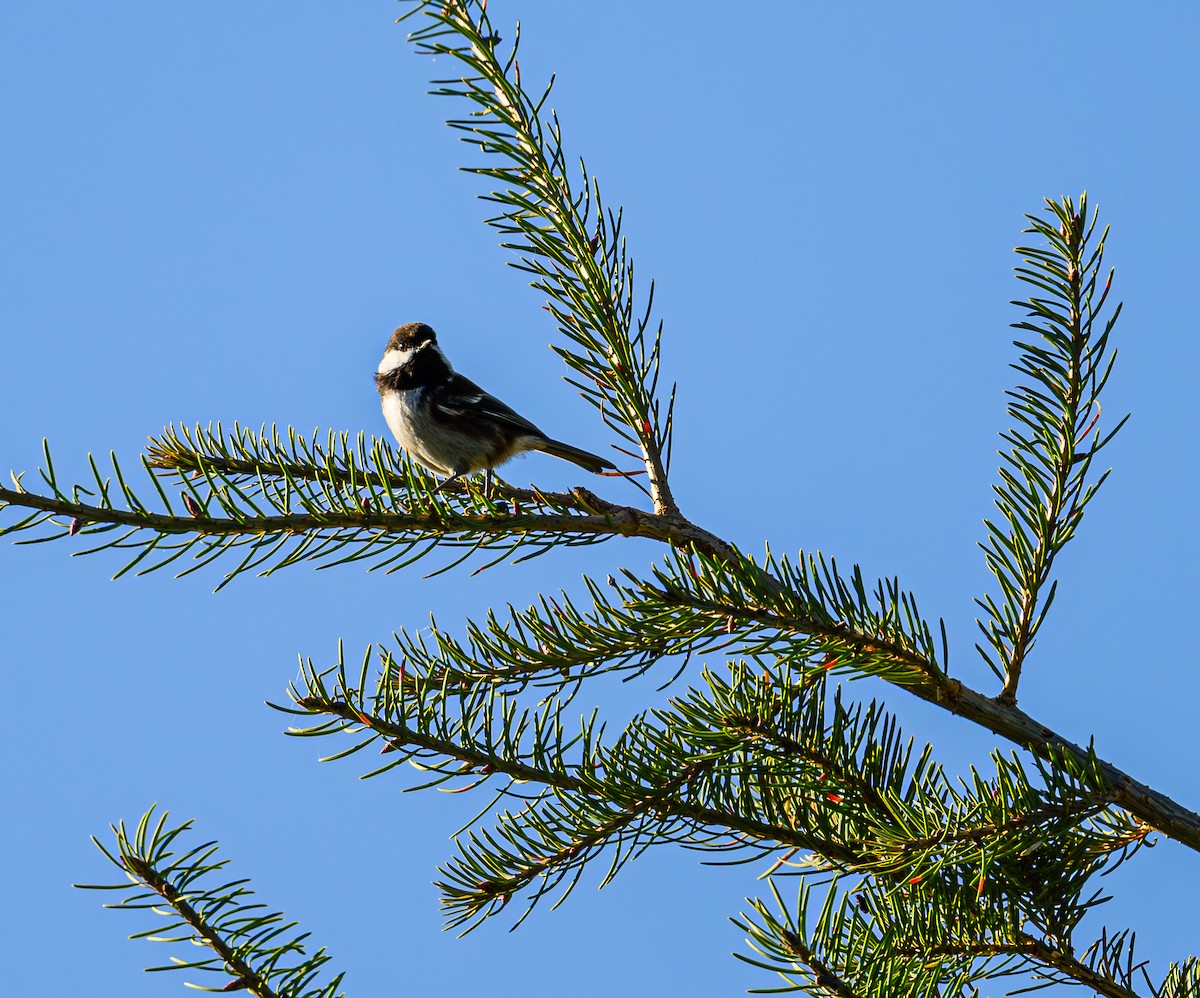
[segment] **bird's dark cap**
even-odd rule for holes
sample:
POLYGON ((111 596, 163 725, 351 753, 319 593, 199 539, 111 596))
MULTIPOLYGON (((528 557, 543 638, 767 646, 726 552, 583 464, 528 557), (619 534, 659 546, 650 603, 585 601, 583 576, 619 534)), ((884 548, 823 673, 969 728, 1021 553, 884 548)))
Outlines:
POLYGON ((418 322, 411 322, 400 326, 394 330, 388 343, 387 350, 411 350, 424 344, 437 342, 436 334, 432 327, 424 323, 418 322))

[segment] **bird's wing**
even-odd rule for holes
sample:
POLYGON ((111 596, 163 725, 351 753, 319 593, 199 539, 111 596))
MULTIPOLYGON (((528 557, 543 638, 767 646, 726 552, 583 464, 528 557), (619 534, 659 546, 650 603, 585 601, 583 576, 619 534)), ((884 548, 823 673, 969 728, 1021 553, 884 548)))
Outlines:
POLYGON ((536 425, 462 375, 454 372, 445 384, 434 405, 434 413, 450 423, 460 419, 475 421, 489 421, 501 424, 519 432, 541 437, 546 436, 536 425))

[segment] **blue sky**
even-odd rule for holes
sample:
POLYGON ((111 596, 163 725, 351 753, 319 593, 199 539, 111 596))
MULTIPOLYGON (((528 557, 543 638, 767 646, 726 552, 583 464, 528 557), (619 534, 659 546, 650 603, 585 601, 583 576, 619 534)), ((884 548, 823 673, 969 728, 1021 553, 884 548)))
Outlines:
MULTIPOLYGON (((1104 416, 1134 413, 1108 458, 1116 469, 1060 565, 1060 594, 1023 680, 1022 707, 1149 783, 1196 808, 1194 622, 1197 337, 1190 293, 1197 270, 1197 8, 1178 2, 1145 9, 1087 4, 761 5, 492 1, 498 23, 522 19, 525 79, 560 74, 553 106, 612 204, 622 204, 639 275, 657 279, 666 375, 680 384, 673 486, 688 517, 749 549, 820 550, 873 576, 898 574, 931 617, 946 617, 957 674, 989 693, 992 680, 974 654, 974 599, 988 584, 977 544, 993 478, 1019 286, 1010 273, 1024 213, 1085 188, 1113 228, 1107 251, 1125 309, 1104 416)), ((473 156, 441 122, 456 108, 423 92, 446 67, 412 55, 391 2, 177 5, 7 4, 0 11, 0 179, 4 194, 0 466, 33 470, 47 436, 64 477, 112 449, 133 465, 146 437, 168 422, 237 421, 386 433, 370 377, 391 327, 414 318, 434 324, 452 361, 557 437, 602 450, 605 431, 560 379, 550 320, 485 226, 479 183, 456 170, 473 156)), ((282 698, 299 654, 331 662, 339 636, 355 651, 401 627, 453 621, 657 557, 649 543, 609 544, 472 576, 294 570, 211 593, 218 573, 111 581, 113 558, 67 559, 72 543, 0 551, 0 624, 9 697, 0 777, 9 809, 0 839, 8 864, 3 927, 11 993, 165 995, 183 982, 139 973, 167 951, 122 937, 147 925, 68 885, 110 876, 87 837, 157 801, 223 844, 238 873, 328 946, 351 994, 727 994, 773 983, 727 955, 745 946, 726 919, 762 890, 748 868, 712 869, 669 847, 646 855, 598 894, 592 876, 559 911, 540 910, 513 935, 501 919, 462 941, 440 931, 433 876, 475 803, 460 796, 399 794, 397 780, 358 781, 354 762, 317 765, 322 746, 280 736, 287 719, 262 705, 282 698)), ((1103 921, 1133 927, 1156 970, 1196 949, 1192 898, 1200 884, 1198 858, 1165 842, 1104 884, 1116 895, 1103 921)), ((868 685, 953 769, 985 764, 995 741, 953 718, 868 685)), ((554 488, 576 483, 569 465, 533 455, 505 476, 554 488)), ((615 723, 655 698, 652 682, 596 691, 615 723)), ((627 487, 608 482, 602 493, 632 502, 627 487)))

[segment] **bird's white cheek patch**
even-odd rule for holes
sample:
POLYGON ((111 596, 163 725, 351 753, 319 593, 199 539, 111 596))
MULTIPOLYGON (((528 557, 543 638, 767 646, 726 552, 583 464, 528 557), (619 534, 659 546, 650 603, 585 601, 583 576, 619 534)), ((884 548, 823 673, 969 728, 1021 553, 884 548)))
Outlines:
POLYGON ((390 373, 406 364, 413 357, 413 349, 392 349, 385 353, 376 372, 382 375, 390 373))

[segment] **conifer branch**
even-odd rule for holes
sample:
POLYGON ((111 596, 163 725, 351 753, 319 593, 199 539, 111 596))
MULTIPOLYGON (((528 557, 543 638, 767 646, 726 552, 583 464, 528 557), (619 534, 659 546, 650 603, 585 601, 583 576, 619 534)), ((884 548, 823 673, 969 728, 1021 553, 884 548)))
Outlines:
POLYGON ((1138 994, 1109 975, 1100 972, 1076 958, 1070 948, 1052 946, 1043 939, 1025 934, 1020 941, 1020 951, 1041 967, 1055 971, 1059 975, 1058 982, 1082 985, 1107 998, 1141 998, 1138 994))
POLYGON ((1118 304, 1100 330, 1096 328, 1111 287, 1112 270, 1098 291, 1107 227, 1094 248, 1089 245, 1098 219, 1095 210, 1089 219, 1086 193, 1076 207, 1071 198, 1045 202, 1053 220, 1028 215, 1029 231, 1045 237, 1049 247, 1018 247, 1026 265, 1017 269, 1018 278, 1042 293, 1022 303, 1031 318, 1013 325, 1040 338, 1033 342, 1015 341, 1023 355, 1013 367, 1029 381, 1006 393, 1012 398, 1007 410, 1017 426, 1001 436, 1012 449, 1002 453, 1001 484, 993 487, 1003 523, 987 522, 986 561, 1002 587, 1000 603, 989 597, 976 601, 988 614, 988 623, 979 622, 991 649, 976 648, 1004 684, 998 700, 1014 706, 1023 665, 1054 597, 1056 582, 1046 591, 1055 558, 1075 534, 1087 506, 1108 474, 1089 482, 1091 462, 1125 424, 1126 416, 1105 434, 1098 427, 1101 416, 1100 394, 1112 371, 1117 351, 1108 352, 1108 340, 1122 307, 1118 304))
POLYGON ((1109 786, 1111 800, 1145 823, 1195 850, 1200 850, 1200 815, 1099 757, 1092 748, 1076 744, 1012 704, 983 695, 945 673, 932 648, 932 637, 927 625, 901 626, 896 604, 904 605, 905 599, 886 600, 872 610, 860 582, 842 583, 842 591, 814 585, 823 577, 838 579, 835 568, 818 561, 806 576, 787 565, 779 574, 791 584, 783 591, 761 578, 755 586, 746 586, 749 573, 719 573, 720 589, 708 586, 704 577, 676 570, 661 591, 664 600, 702 612, 713 622, 732 619, 772 629, 775 635, 762 639, 761 648, 782 657, 799 671, 855 672, 875 675, 932 704, 963 717, 1007 739, 1053 765, 1091 774, 1096 786, 1109 786), (838 611, 854 614, 853 624, 845 624, 838 611), (789 651, 785 638, 794 634, 796 643, 789 651))
MULTIPOLYGON (((949 945, 944 953, 921 959, 899 949, 912 941, 896 927, 874 917, 876 901, 858 890, 843 891, 837 878, 829 882, 824 902, 818 906, 812 896, 813 882, 801 882, 795 904, 784 903, 774 878, 768 882, 776 910, 760 899, 751 900, 752 914, 733 919, 759 957, 736 953, 740 960, 777 974, 785 981, 783 987, 756 989, 754 993, 773 993, 803 990, 810 994, 829 994, 831 988, 863 998, 890 998, 895 995, 930 998, 973 993, 973 983, 1013 972, 1011 957, 972 958, 949 945)), ((919 912, 908 897, 903 899, 913 917, 919 912)), ((904 927, 925 939, 914 923, 904 927)), ((895 899, 903 891, 891 891, 888 896, 895 899)))
POLYGON ((728 683, 709 673, 710 698, 695 692, 644 719, 635 719, 613 745, 605 746, 589 722, 576 739, 564 740, 560 703, 547 699, 534 717, 484 679, 442 664, 425 671, 385 654, 374 694, 367 694, 370 649, 355 681, 342 661, 326 674, 306 666, 303 687, 293 691, 294 713, 328 718, 313 727, 291 730, 298 735, 358 734, 354 745, 330 758, 343 758, 382 738, 389 761, 368 775, 379 775, 411 760, 436 783, 459 782, 471 790, 498 777, 507 781, 500 794, 522 800, 520 812, 503 814, 494 832, 470 835, 441 885, 452 924, 473 926, 509 903, 515 890, 537 882, 530 906, 565 880, 568 895, 588 862, 607 847, 616 851, 609 877, 646 845, 673 841, 705 850, 750 850, 754 856, 804 848, 809 869, 867 872, 890 885, 920 884, 936 898, 969 889, 972 903, 1028 912, 1043 925, 1072 926, 1092 902, 1075 901, 1088 878, 1139 840, 1135 831, 1086 787, 1050 783, 1039 792, 1017 762, 997 759, 997 775, 957 791, 930 762, 928 745, 915 763, 895 722, 876 708, 847 710, 837 696, 827 719, 822 690, 786 688, 783 673, 766 683, 745 669, 734 669, 728 683), (575 743, 583 749, 569 762, 566 751, 575 743), (734 834, 728 843, 713 837, 717 832, 734 834))
POLYGON ((127 876, 128 883, 75 886, 87 889, 121 891, 129 895, 104 907, 132 910, 147 909, 172 919, 166 924, 130 937, 207 947, 215 957, 186 961, 172 956, 170 965, 148 968, 155 971, 188 969, 222 974, 229 978, 226 987, 206 990, 246 990, 263 998, 339 998, 340 974, 326 985, 316 986, 316 975, 330 959, 323 948, 305 958, 306 933, 286 937, 299 923, 285 921, 281 912, 266 913, 261 903, 253 903, 246 879, 210 884, 213 875, 226 868, 228 860, 215 860, 216 843, 206 842, 178 855, 171 849, 176 839, 191 828, 191 821, 168 829, 166 811, 155 821, 155 807, 144 813, 132 835, 123 822, 111 827, 116 837, 115 854, 93 837, 98 849, 127 876), (290 966, 283 961, 297 958, 290 966))
MULTIPOLYGON (((295 702, 306 713, 328 715, 349 723, 337 726, 290 730, 289 735, 327 734, 335 730, 354 731, 359 724, 373 735, 351 751, 357 751, 376 737, 386 739, 385 751, 401 753, 400 757, 368 775, 375 776, 410 758, 420 758, 422 765, 449 778, 475 775, 500 775, 513 781, 544 786, 576 795, 578 799, 593 798, 604 804, 620 806, 625 794, 615 789, 627 783, 611 784, 596 778, 572 775, 552 767, 538 766, 501 752, 401 725, 380 716, 365 713, 344 700, 301 695, 295 702), (429 755, 466 766, 451 766, 446 762, 430 763, 429 755)), ((716 807, 697 805, 664 795, 651 803, 642 798, 640 809, 611 821, 610 830, 616 833, 643 810, 656 809, 668 815, 687 820, 697 827, 717 827, 785 847, 808 849, 833 861, 853 865, 860 858, 849 850, 806 833, 716 807)), ((327 758, 340 758, 350 753, 344 752, 327 758)))
POLYGON ((981 909, 971 902, 969 890, 958 893, 964 904, 956 905, 948 895, 938 899, 920 895, 924 887, 879 892, 861 883, 845 890, 834 878, 819 912, 811 899, 812 883, 802 883, 795 905, 786 905, 772 881, 775 912, 760 900, 752 901, 754 916, 734 920, 763 960, 738 954, 745 961, 780 974, 789 985, 778 991, 810 990, 819 986, 848 988, 848 992, 872 996, 969 994, 975 981, 1032 975, 1037 984, 1008 993, 1036 990, 1056 983, 1082 985, 1107 998, 1139 998, 1134 979, 1140 975, 1152 995, 1168 995, 1173 974, 1183 980, 1187 966, 1173 967, 1162 988, 1153 988, 1142 964, 1134 961, 1129 932, 1110 938, 1105 935, 1079 959, 1067 936, 1055 936, 1023 913, 998 907, 981 909))
POLYGON ((1097 971, 1086 962, 1075 958, 1071 948, 1051 945, 1041 938, 1020 932, 1014 941, 982 941, 971 943, 948 942, 943 944, 927 945, 899 944, 897 952, 900 956, 912 959, 924 959, 948 956, 990 959, 1007 956, 1022 958, 1026 963, 1025 973, 1037 973, 1043 982, 1040 987, 1047 987, 1055 983, 1085 986, 1104 998, 1142 998, 1139 994, 1116 976, 1097 971))
POLYGON ((1177 964, 1172 964, 1163 983, 1157 992, 1156 998, 1193 998, 1200 993, 1200 958, 1190 957, 1177 964))
POLYGON ((1195 957, 1170 966, 1162 984, 1156 987, 1151 980, 1147 969, 1148 961, 1136 959, 1136 934, 1127 929, 1112 933, 1105 927, 1099 936, 1087 949, 1079 961, 1092 973, 1125 989, 1132 995, 1141 986, 1156 998, 1187 998, 1200 993, 1200 962, 1195 957))
POLYGON ((578 882, 587 864, 610 845, 617 853, 601 886, 609 882, 625 861, 650 844, 684 838, 696 818, 679 815, 675 802, 682 787, 701 777, 711 761, 696 760, 658 786, 633 796, 594 789, 568 806, 547 796, 528 803, 518 814, 503 813, 497 833, 483 834, 470 833, 465 844, 459 839, 461 854, 442 870, 445 879, 439 883, 451 928, 475 920, 466 932, 499 909, 493 903, 507 904, 513 894, 538 880, 542 881, 527 901, 526 917, 543 897, 567 882, 555 907, 562 902, 578 882))

